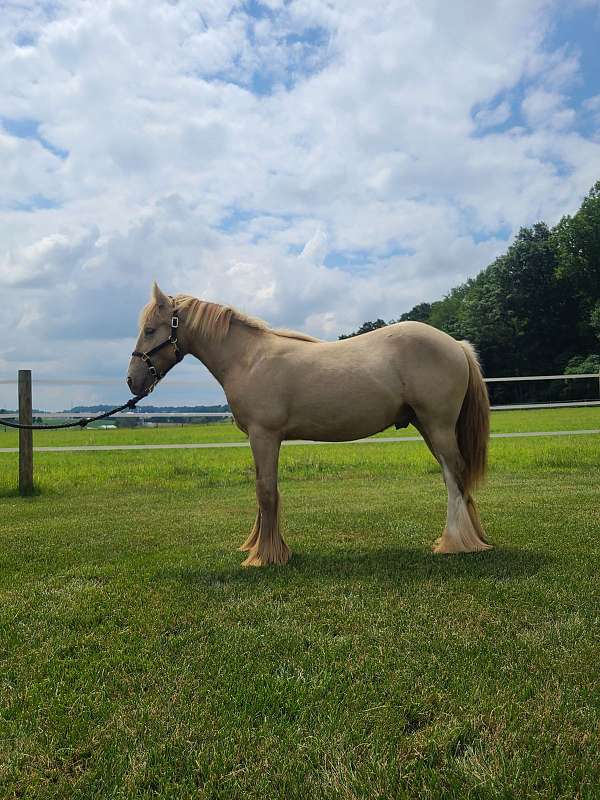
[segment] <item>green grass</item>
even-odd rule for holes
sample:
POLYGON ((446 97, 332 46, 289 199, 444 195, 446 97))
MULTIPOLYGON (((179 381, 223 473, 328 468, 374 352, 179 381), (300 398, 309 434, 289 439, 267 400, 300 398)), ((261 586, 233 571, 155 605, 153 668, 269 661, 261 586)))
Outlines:
MULTIPOLYGON (((295 555, 287 567, 244 571, 237 547, 246 536, 254 517, 253 467, 249 450, 102 452, 35 455, 39 495, 24 500, 14 495, 15 454, 0 454, 0 794, 4 798, 299 798, 596 798, 599 781, 598 612, 600 435, 492 441, 489 482, 478 493, 481 512, 496 550, 471 556, 433 556, 428 548, 445 522, 445 492, 438 468, 422 443, 284 448, 281 469, 285 536, 295 555)), ((533 420, 512 420, 539 431, 544 422, 536 411, 533 420)), ((588 417, 575 428, 600 427, 588 417)), ((142 431, 172 435, 174 429, 142 431)))
MULTIPOLYGON (((159 428, 111 429, 74 429, 34 432, 34 446, 50 446, 124 444, 150 444, 194 442, 222 442, 245 441, 247 437, 230 421, 198 425, 187 425, 159 428)), ((600 428, 600 407, 549 409, 493 412, 491 419, 492 432, 568 430, 600 428)), ((18 443, 18 431, 5 429, 0 425, 0 447, 16 447, 18 443)), ((419 435, 413 426, 398 431, 393 427, 377 435, 402 437, 419 435)))

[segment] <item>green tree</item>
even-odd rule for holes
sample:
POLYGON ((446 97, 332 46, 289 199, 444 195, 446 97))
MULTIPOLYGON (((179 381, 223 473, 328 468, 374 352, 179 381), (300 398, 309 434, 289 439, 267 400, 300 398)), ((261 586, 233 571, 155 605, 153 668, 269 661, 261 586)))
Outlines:
MULTIPOLYGON (((562 371, 584 362, 593 364, 597 355, 600 336, 600 180, 592 189, 575 215, 564 217, 552 231, 543 221, 529 228, 522 228, 506 252, 474 278, 451 290, 443 299, 431 303, 420 303, 400 316, 399 321, 416 320, 426 322, 458 338, 467 338, 477 347, 487 375, 538 374, 562 371)), ((382 319, 363 324, 352 336, 386 325, 382 319)))
POLYGON ((597 339, 600 333, 600 180, 592 188, 575 215, 563 217, 553 231, 558 257, 557 275, 561 281, 565 292, 569 294, 574 305, 572 323, 576 337, 575 352, 588 352, 597 346, 597 339))
POLYGON ((600 374, 600 355, 596 354, 589 354, 587 357, 575 356, 568 362, 564 370, 565 374, 600 374))
POLYGON ((435 327, 457 338, 465 338, 460 315, 460 311, 465 298, 468 294, 472 282, 469 281, 452 289, 442 300, 432 303, 431 310, 428 322, 435 327))
POLYGON ((419 321, 428 323, 431 310, 431 303, 424 302, 415 306, 409 311, 402 314, 397 321, 419 321))
POLYGON ((350 338, 387 326, 388 322, 387 324, 383 319, 379 318, 377 320, 364 322, 356 331, 346 335, 343 334, 339 336, 339 339, 345 339, 350 338))
POLYGON ((593 332, 596 337, 600 340, 600 300, 594 306, 590 314, 590 325, 593 332))
POLYGON ((459 315, 461 332, 476 345, 489 375, 538 374, 556 369, 559 364, 564 365, 573 352, 576 336, 572 323, 574 309, 572 299, 557 276, 558 259, 552 233, 544 223, 539 223, 530 228, 522 228, 508 251, 485 270, 472 282, 460 308, 459 315))
POLYGON ((552 233, 556 244, 559 263, 557 273, 559 277, 567 279, 569 284, 578 294, 590 313, 594 305, 600 298, 600 180, 592 188, 575 215, 563 217, 552 233))

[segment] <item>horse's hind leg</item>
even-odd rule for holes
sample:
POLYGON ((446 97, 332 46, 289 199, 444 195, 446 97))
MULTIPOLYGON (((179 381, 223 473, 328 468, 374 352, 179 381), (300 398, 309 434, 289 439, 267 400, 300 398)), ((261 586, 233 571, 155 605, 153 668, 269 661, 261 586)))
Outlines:
POLYGON ((475 503, 469 491, 465 489, 463 481, 464 462, 459 449, 454 428, 450 426, 438 430, 429 425, 427 429, 418 421, 417 427, 423 435, 431 451, 441 465, 448 494, 447 519, 442 536, 434 543, 434 553, 447 553, 474 552, 489 549, 493 546, 487 542, 475 503))
POLYGON ((243 562, 243 566, 261 566, 269 564, 285 564, 291 556, 291 552, 280 534, 279 523, 280 499, 277 487, 277 474, 280 443, 279 438, 264 432, 250 431, 250 441, 256 466, 256 491, 259 508, 253 528, 249 536, 240 549, 249 551, 247 559, 243 562))

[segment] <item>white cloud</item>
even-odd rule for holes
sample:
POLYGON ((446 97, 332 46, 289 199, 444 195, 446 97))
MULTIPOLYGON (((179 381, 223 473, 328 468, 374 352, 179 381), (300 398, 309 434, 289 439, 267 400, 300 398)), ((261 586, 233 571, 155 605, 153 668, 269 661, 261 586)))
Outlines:
MULTIPOLYGON (((5 166, 0 203, 0 286, 20 335, 0 349, 0 368, 9 374, 35 355, 36 371, 90 374, 90 358, 113 376, 124 372, 139 310, 155 277, 170 291, 186 291, 242 307, 277 324, 332 338, 371 317, 396 317, 416 302, 434 299, 493 260, 506 244, 494 235, 543 218, 550 223, 574 209, 600 172, 600 143, 577 132, 578 110, 570 93, 581 77, 576 47, 549 48, 544 38, 554 25, 554 7, 543 0, 506 0, 497 4, 397 1, 366 4, 353 0, 269 0, 256 20, 237 2, 155 2, 142 14, 131 0, 96 3, 66 0, 60 4, 12 5, 0 20, 0 118, 13 123, 0 130, 0 155, 5 166), (524 93, 521 108, 527 127, 494 132, 518 110, 518 93, 524 93), (39 122, 38 135, 14 136, 18 120, 39 122), (76 339, 86 342, 86 358, 80 357, 76 339)), ((198 400, 218 396, 213 383, 186 363, 177 371, 203 376, 198 400)), ((597 113, 594 97, 582 110, 597 113)))
POLYGON ((493 107, 480 109, 475 115, 475 120, 481 129, 494 127, 502 124, 510 118, 511 114, 511 109, 510 105, 506 100, 493 107))
POLYGON ((585 100, 583 104, 585 111, 589 113, 597 124, 600 124, 600 93, 585 100))
POLYGON ((575 120, 575 111, 570 108, 565 108, 566 99, 564 95, 538 88, 530 92, 525 98, 522 104, 523 111, 530 126, 538 128, 548 126, 558 129, 570 127, 575 120))
POLYGON ((322 227, 318 226, 313 235, 306 243, 301 253, 301 257, 317 264, 322 264, 325 257, 328 251, 328 239, 326 233, 322 227))
POLYGON ((63 282, 70 279, 71 274, 76 268, 85 269, 86 262, 98 237, 98 229, 92 229, 78 238, 70 237, 60 234, 51 234, 17 251, 6 251, 0 265, 0 281, 8 287, 54 288, 57 282, 63 282))

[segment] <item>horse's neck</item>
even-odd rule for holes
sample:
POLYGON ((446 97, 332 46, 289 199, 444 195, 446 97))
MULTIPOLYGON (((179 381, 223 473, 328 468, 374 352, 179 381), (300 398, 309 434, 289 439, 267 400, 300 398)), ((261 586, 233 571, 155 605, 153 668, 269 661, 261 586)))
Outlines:
POLYGON ((230 328, 223 340, 219 342, 206 340, 205 336, 197 336, 190 342, 187 349, 205 365, 221 385, 225 385, 228 376, 234 367, 242 365, 250 366, 254 358, 259 352, 264 334, 261 330, 254 329, 236 321, 232 321, 230 328))

